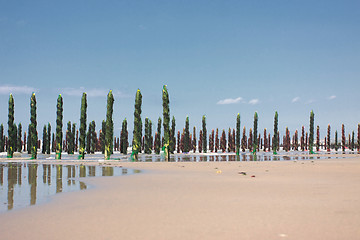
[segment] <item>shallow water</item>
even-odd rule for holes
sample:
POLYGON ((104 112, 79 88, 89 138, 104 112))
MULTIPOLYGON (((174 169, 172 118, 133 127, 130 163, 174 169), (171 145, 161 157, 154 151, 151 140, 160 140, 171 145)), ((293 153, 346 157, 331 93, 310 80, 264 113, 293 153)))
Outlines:
POLYGON ((88 187, 80 178, 103 176, 117 176, 135 173, 139 171, 126 169, 119 167, 72 165, 38 164, 36 163, 0 163, 0 213, 13 209, 17 209, 32 205, 43 203, 49 200, 52 195, 63 192, 68 192, 87 189, 88 187))
MULTIPOLYGON (((200 162, 223 161, 273 161, 306 160, 333 159, 344 158, 344 156, 340 154, 311 155, 307 154, 291 153, 273 155, 273 153, 268 153, 260 152, 255 155, 251 153, 242 153, 238 155, 234 154, 213 154, 209 155, 195 154, 175 154, 170 156, 170 162, 200 162)), ((155 162, 164 161, 164 156, 159 155, 155 155, 141 154, 139 157, 139 161, 150 162, 155 162)))

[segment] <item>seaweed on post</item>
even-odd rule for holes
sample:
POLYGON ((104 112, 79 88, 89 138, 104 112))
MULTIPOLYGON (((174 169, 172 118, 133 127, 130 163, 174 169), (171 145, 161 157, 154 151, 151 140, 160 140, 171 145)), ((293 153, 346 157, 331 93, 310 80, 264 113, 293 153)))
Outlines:
POLYGON ((55 158, 57 159, 61 159, 62 147, 62 141, 63 135, 62 131, 63 123, 63 99, 60 93, 57 100, 57 110, 56 129, 56 153, 55 158))
MULTIPOLYGON (((236 146, 236 154, 239 155, 240 149, 240 115, 238 112, 237 116, 236 125, 236 144, 235 142, 236 146)), ((265 131, 266 133, 266 130, 265 131)))
POLYGON ((82 96, 81 104, 80 117, 80 126, 79 133, 80 131, 79 142, 79 159, 84 159, 85 155, 85 143, 86 133, 87 111, 87 94, 84 92, 82 96))
POLYGON ((107 105, 106 120, 106 124, 105 143, 105 152, 104 156, 105 160, 109 160, 111 155, 112 153, 113 155, 113 118, 112 120, 113 112, 113 107, 114 99, 113 95, 112 90, 110 90, 107 96, 107 105))
POLYGON ((309 132, 310 130, 309 139, 309 152, 310 154, 314 154, 313 150, 314 136, 314 113, 315 112, 311 111, 310 116, 310 125, 309 132))
MULTIPOLYGON (((170 136, 170 153, 173 154, 175 150, 176 140, 175 131, 176 125, 176 121, 174 116, 173 115, 171 123, 170 136)), ((191 138, 190 140, 190 146, 191 144, 191 138)), ((190 147, 191 149, 191 146, 190 147)))
POLYGON ((207 151, 207 136, 206 121, 206 117, 207 116, 203 115, 202 120, 202 148, 204 153, 208 152, 207 151))
POLYGON ((29 151, 31 155, 31 159, 36 159, 37 157, 37 146, 38 140, 37 129, 37 125, 36 106, 36 98, 35 93, 32 93, 32 95, 30 99, 30 115, 29 134, 29 139, 28 143, 29 143, 28 151, 29 151))
POLYGON ((170 119, 169 97, 169 96, 166 84, 165 86, 164 84, 162 92, 163 108, 163 117, 164 137, 164 144, 163 144, 165 156, 165 160, 168 161, 170 160, 169 142, 170 131, 169 127, 170 119))
POLYGON ((253 154, 255 154, 258 146, 258 135, 257 137, 258 133, 257 135, 258 121, 258 116, 257 112, 255 112, 254 117, 254 132, 253 147, 253 154))
POLYGON ((14 124, 14 100, 12 95, 11 93, 9 98, 8 117, 8 143, 7 154, 7 158, 13 158, 14 148, 14 144, 15 141, 14 136, 15 131, 14 124))
POLYGON ((142 96, 139 88, 136 93, 135 100, 134 120, 133 140, 132 145, 132 152, 131 156, 133 161, 138 161, 138 153, 140 152, 141 148, 142 127, 141 112, 142 112, 141 108, 142 102, 142 96))
POLYGON ((278 144, 279 146, 278 139, 278 114, 276 110, 274 118, 274 132, 273 139, 272 144, 273 142, 272 148, 274 156, 275 155, 277 154, 278 144))
POLYGON ((215 149, 214 150, 216 153, 219 149, 219 140, 218 131, 218 127, 216 130, 214 146, 215 149))

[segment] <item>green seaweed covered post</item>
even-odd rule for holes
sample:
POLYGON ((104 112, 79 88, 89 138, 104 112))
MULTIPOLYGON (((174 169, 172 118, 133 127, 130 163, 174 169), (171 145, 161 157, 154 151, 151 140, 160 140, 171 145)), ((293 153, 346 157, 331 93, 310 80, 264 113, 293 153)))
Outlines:
POLYGON ((228 152, 232 152, 233 151, 233 147, 234 147, 232 143, 233 143, 232 138, 231 132, 231 128, 229 128, 228 131, 228 152))
POLYGON ((192 145, 193 153, 196 153, 197 140, 196 135, 196 128, 194 125, 193 130, 193 136, 192 145))
POLYGON ((161 137, 161 127, 162 121, 161 117, 158 118, 157 131, 155 135, 154 148, 155 153, 158 154, 160 153, 161 137))
POLYGON ((245 152, 247 147, 247 139, 246 132, 246 128, 244 125, 243 131, 241 144, 242 152, 245 152))
POLYGON ((256 150, 258 145, 258 139, 257 135, 258 123, 258 116, 257 112, 255 112, 254 117, 254 128, 253 137, 254 135, 253 142, 253 154, 256 154, 256 150))
POLYGON ((268 141, 267 138, 267 130, 265 127, 263 137, 264 138, 264 142, 263 147, 265 153, 267 150, 268 141))
POLYGON ((298 151, 298 146, 299 148, 298 143, 298 130, 295 131, 294 140, 294 150, 297 151, 298 151))
POLYGON ((169 127, 170 123, 170 114, 169 101, 169 97, 167 87, 165 84, 163 87, 162 93, 163 107, 163 117, 164 137, 164 145, 165 161, 169 161, 170 159, 169 143, 170 131, 169 127))
POLYGON ((46 125, 44 125, 43 130, 43 137, 42 150, 42 154, 45 154, 46 153, 47 137, 47 130, 46 125))
POLYGON ((85 148, 86 130, 86 120, 87 114, 86 116, 87 102, 87 94, 84 92, 81 99, 80 119, 80 127, 79 132, 80 130, 79 143, 79 159, 84 159, 85 157, 85 148))
POLYGON ((144 152, 147 154, 151 154, 151 124, 152 124, 148 117, 146 117, 145 120, 145 133, 144 146, 145 144, 144 148, 144 152))
POLYGON ((18 124, 17 133, 17 144, 16 142, 17 146, 17 150, 18 152, 22 152, 22 139, 21 141, 22 135, 22 124, 20 123, 18 124))
POLYGON ((14 138, 15 127, 14 122, 14 100, 12 95, 11 93, 9 98, 8 117, 8 143, 7 154, 7 158, 13 158, 14 146, 15 139, 14 138))
POLYGON ((210 135, 209 136, 209 146, 210 152, 213 152, 214 150, 214 143, 215 133, 213 128, 212 131, 210 135))
POLYGON ((31 159, 36 159, 37 157, 37 144, 38 140, 37 131, 37 124, 36 105, 36 98, 35 93, 32 93, 32 95, 30 101, 30 115, 29 134, 29 148, 31 155, 31 159))
POLYGON ((316 141, 316 151, 319 151, 320 147, 320 130, 319 126, 317 126, 316 141))
POLYGON ((102 154, 105 154, 105 143, 106 127, 106 122, 104 119, 102 122, 102 128, 99 136, 101 144, 101 150, 102 154))
POLYGON ((222 153, 225 153, 226 151, 226 134, 224 129, 223 128, 222 133, 220 140, 220 148, 222 151, 222 153))
POLYGON ((17 152, 17 127, 15 123, 14 125, 13 140, 13 152, 17 152))
POLYGON ((301 151, 304 151, 305 149, 305 135, 304 126, 302 126, 302 133, 300 141, 300 145, 301 151))
POLYGON ((138 154, 141 150, 142 127, 141 112, 142 112, 141 108, 142 102, 142 97, 140 89, 138 89, 136 93, 135 101, 134 120, 133 140, 132 145, 132 152, 131 156, 133 161, 138 161, 138 154))
POLYGON ((203 115, 202 120, 202 148, 204 153, 208 152, 207 151, 207 136, 206 121, 206 117, 207 116, 203 115))
POLYGON ((76 150, 76 140, 75 142, 76 134, 76 124, 74 123, 72 123, 71 140, 70 138, 71 142, 72 148, 72 154, 74 154, 76 150))
POLYGON ((274 118, 274 128, 273 143, 272 147, 273 151, 274 156, 275 155, 277 154, 278 144, 278 114, 276 110, 274 118))
POLYGON ((252 152, 253 150, 253 131, 251 127, 249 131, 248 145, 249 151, 252 152))
POLYGON ((96 133, 96 124, 94 120, 89 124, 91 124, 90 141, 90 153, 93 154, 95 153, 96 149, 96 144, 97 140, 96 133))
POLYGON ((86 136, 86 153, 90 154, 91 152, 90 148, 91 146, 91 142, 92 126, 92 122, 89 122, 88 130, 86 136))
POLYGON ((2 123, 0 126, 0 152, 4 152, 5 141, 4 140, 4 127, 2 123))
POLYGON ((331 143, 330 138, 330 133, 331 129, 330 124, 328 124, 327 133, 327 140, 326 144, 327 152, 330 152, 331 143))
POLYGON ((342 126, 342 145, 341 143, 343 153, 345 153, 346 140, 345 135, 345 127, 343 123, 342 126))
MULTIPOLYGON (((174 116, 173 115, 171 123, 170 136, 170 153, 173 154, 175 150, 176 140, 175 131, 176 125, 176 121, 174 116)), ((190 141, 190 146, 191 145, 191 143, 190 141)), ((192 148, 191 146, 190 147, 191 148, 192 148)), ((191 141, 191 138, 190 140, 191 141)))
POLYGON ((51 138, 51 125, 52 124, 48 123, 47 130, 47 135, 46 154, 50 154, 50 150, 51 138))
POLYGON ((358 124, 358 128, 357 141, 357 148, 359 154, 360 151, 360 124, 358 124))
POLYGON ((56 156, 55 154, 56 159, 61 159, 62 147, 62 143, 63 135, 62 131, 63 123, 63 99, 60 93, 57 100, 57 110, 56 129, 56 156))
POLYGON ((236 154, 239 155, 240 149, 240 115, 238 112, 237 116, 236 125, 236 154))
POLYGON ((110 90, 107 96, 107 104, 106 123, 105 143, 105 153, 104 158, 107 160, 111 159, 110 158, 110 156, 113 152, 113 120, 112 118, 113 114, 113 110, 114 96, 113 98, 112 90, 110 90))
POLYGON ((125 118, 122 123, 121 138, 121 149, 123 154, 127 154, 127 149, 129 144, 128 141, 128 137, 127 122, 126 118, 125 118))
POLYGON ((185 123, 184 136, 184 152, 187 153, 189 152, 191 148, 190 144, 190 140, 189 123, 189 118, 187 115, 185 123))
POLYGON ((67 146, 67 150, 68 154, 73 154, 74 145, 73 144, 72 137, 73 139, 72 134, 71 126, 72 128, 71 122, 70 120, 67 124, 66 138, 67 146))
POLYGON ((55 144, 56 146, 55 141, 55 133, 52 133, 52 137, 51 150, 53 152, 55 152, 55 144))
POLYGON ((79 143, 79 159, 84 159, 85 155, 85 145, 86 133, 87 111, 87 94, 84 92, 82 96, 81 104, 80 121, 80 127, 79 132, 80 130, 79 143))
POLYGON ((28 154, 31 154, 31 147, 30 146, 31 142, 31 138, 30 123, 28 126, 28 130, 27 141, 28 139, 27 144, 27 150, 28 154))
POLYGON ((13 140, 13 152, 16 152, 17 150, 17 127, 15 123, 14 125, 13 140))
POLYGON ((335 134, 335 138, 334 142, 335 140, 334 145, 335 151, 338 151, 338 133, 336 129, 335 134))
POLYGON ((310 116, 310 127, 309 131, 310 129, 309 140, 309 152, 310 154, 314 154, 313 150, 314 136, 314 113, 315 112, 311 111, 310 116))

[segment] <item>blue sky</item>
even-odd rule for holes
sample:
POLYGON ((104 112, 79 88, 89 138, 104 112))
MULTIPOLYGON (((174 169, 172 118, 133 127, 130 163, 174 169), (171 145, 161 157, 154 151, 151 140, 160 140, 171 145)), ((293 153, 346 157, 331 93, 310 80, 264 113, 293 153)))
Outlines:
POLYGON ((303 125, 308 128, 310 110, 315 111, 315 124, 320 126, 323 137, 328 124, 339 131, 343 122, 348 130, 355 130, 360 122, 359 100, 360 78, 360 1, 293 1, 285 0, 263 1, 52 1, 0 1, 0 119, 7 128, 7 113, 9 92, 13 93, 15 100, 15 121, 24 125, 29 123, 29 105, 31 92, 35 91, 38 103, 38 129, 40 133, 44 124, 49 122, 55 125, 57 96, 61 93, 64 98, 64 122, 71 121, 79 124, 81 93, 85 90, 88 94, 88 120, 95 120, 98 130, 105 115, 107 93, 111 88, 115 94, 114 114, 115 134, 119 135, 122 120, 127 117, 130 132, 133 127, 134 98, 137 88, 141 90, 143 97, 143 118, 148 117, 154 122, 162 115, 161 94, 163 85, 167 83, 170 97, 171 114, 177 118, 177 130, 183 129, 186 116, 190 116, 190 126, 200 129, 202 115, 206 114, 208 129, 234 127, 237 113, 241 113, 241 126, 252 127, 254 111, 259 113, 259 128, 273 131, 273 119, 275 110, 279 112, 279 127, 282 133, 289 127, 292 133, 303 125))

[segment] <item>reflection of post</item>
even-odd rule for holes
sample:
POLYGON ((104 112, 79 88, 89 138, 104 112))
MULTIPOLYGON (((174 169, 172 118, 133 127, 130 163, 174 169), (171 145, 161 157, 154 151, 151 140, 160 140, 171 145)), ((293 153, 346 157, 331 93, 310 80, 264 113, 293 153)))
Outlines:
POLYGON ((56 168, 56 193, 62 192, 62 165, 57 165, 56 168))
POLYGON ((113 176, 113 167, 102 167, 102 176, 113 176))
POLYGON ((15 167, 10 163, 8 165, 8 210, 10 210, 13 208, 14 198, 13 200, 14 194, 14 186, 16 182, 17 178, 16 173, 17 168, 15 167))
POLYGON ((68 166, 67 167, 67 177, 68 179, 71 178, 72 174, 71 175, 71 170, 72 170, 70 165, 68 166))
POLYGON ((80 181, 80 189, 83 190, 87 188, 86 184, 85 183, 80 181))
POLYGON ((71 184, 71 179, 70 179, 72 175, 72 171, 71 173, 72 169, 72 168, 69 164, 67 167, 67 183, 69 187, 71 184))
POLYGON ((47 179, 48 185, 51 185, 51 169, 50 165, 48 165, 47 170, 48 170, 47 179))
POLYGON ((82 165, 80 167, 80 172, 79 176, 82 177, 86 177, 86 167, 82 165))
POLYGON ((0 185, 3 185, 3 168, 4 168, 2 164, 0 164, 0 185))
POLYGON ((20 164, 16 167, 18 167, 18 175, 17 173, 18 177, 18 183, 17 181, 18 185, 21 185, 22 181, 21 177, 22 175, 22 164, 20 164))
POLYGON ((31 197, 30 201, 30 205, 32 205, 36 204, 36 197, 37 179, 37 169, 38 165, 36 164, 28 164, 28 182, 30 185, 30 193, 31 197))
POLYGON ((94 177, 95 175, 95 166, 90 166, 88 167, 89 175, 87 176, 91 176, 94 177))
POLYGON ((46 184, 47 176, 47 165, 45 164, 43 164, 42 168, 43 166, 43 183, 46 184))

